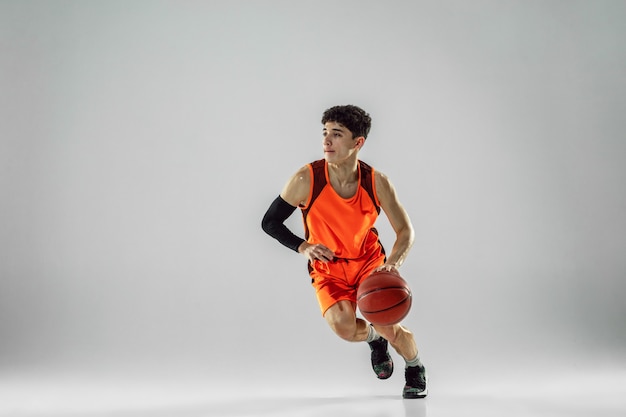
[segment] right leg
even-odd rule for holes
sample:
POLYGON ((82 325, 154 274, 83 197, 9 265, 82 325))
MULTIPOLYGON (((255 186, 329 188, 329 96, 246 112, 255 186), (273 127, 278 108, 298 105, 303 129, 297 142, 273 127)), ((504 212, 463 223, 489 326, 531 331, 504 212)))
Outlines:
POLYGON ((348 300, 340 300, 325 311, 324 317, 332 330, 341 338, 347 341, 353 342, 366 341, 369 331, 368 324, 363 320, 356 317, 355 304, 348 300))
MULTIPOLYGON (((356 317, 355 308, 355 303, 348 300, 341 300, 332 306, 325 312, 324 317, 331 328, 338 336, 347 341, 353 342, 368 341, 368 336, 373 332, 372 336, 376 335, 375 330, 366 322, 362 319, 356 317)), ((393 362, 388 352, 386 339, 378 337, 377 340, 372 340, 369 344, 371 351, 371 363, 374 371, 379 379, 387 379, 393 374, 393 362)))
POLYGON ((349 342, 367 341, 372 352, 371 357, 372 367, 378 378, 383 379, 390 377, 393 371, 393 362, 388 352, 386 340, 378 337, 374 329, 364 320, 356 317, 356 290, 340 280, 333 279, 327 272, 323 274, 311 269, 312 284, 315 289, 321 311, 330 328, 341 338, 349 342))

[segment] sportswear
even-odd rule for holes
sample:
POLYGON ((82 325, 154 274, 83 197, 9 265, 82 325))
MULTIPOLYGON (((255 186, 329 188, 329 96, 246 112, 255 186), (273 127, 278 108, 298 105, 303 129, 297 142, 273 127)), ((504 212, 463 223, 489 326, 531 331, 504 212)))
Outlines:
POLYGON ((315 260, 308 265, 309 271, 322 314, 331 306, 341 300, 349 300, 356 305, 356 290, 361 281, 377 268, 385 262, 385 253, 374 225, 380 211, 380 204, 376 195, 374 169, 363 161, 358 161, 358 187, 353 197, 343 198, 335 191, 330 183, 327 163, 323 159, 309 163, 311 182, 309 195, 305 204, 301 206, 305 231, 305 237, 310 244, 323 244, 335 253, 335 258, 330 262, 315 260))
POLYGON ((427 380, 428 380, 425 367, 423 366, 418 366, 414 367, 405 367, 405 377, 406 383, 403 389, 403 398, 409 399, 410 398, 423 398, 428 395, 427 380))
POLYGON ((379 379, 387 379, 392 375, 394 367, 393 365, 393 361, 388 351, 388 341, 381 337, 378 339, 368 343, 371 350, 371 362, 373 371, 379 379))
POLYGON ((305 230, 305 239, 311 244, 322 243, 334 252, 337 258, 352 259, 359 258, 365 254, 368 249, 369 237, 373 234, 377 234, 374 224, 380 212, 380 204, 376 195, 374 176, 374 169, 362 161, 358 161, 359 186, 354 196, 347 198, 340 197, 330 184, 327 162, 322 159, 309 164, 311 183, 309 194, 306 204, 301 206, 305 230))
POLYGON ((297 209, 288 203, 279 195, 272 203, 265 214, 262 220, 262 229, 268 234, 276 239, 285 246, 297 252, 300 245, 305 240, 293 234, 284 224, 284 221, 297 209))

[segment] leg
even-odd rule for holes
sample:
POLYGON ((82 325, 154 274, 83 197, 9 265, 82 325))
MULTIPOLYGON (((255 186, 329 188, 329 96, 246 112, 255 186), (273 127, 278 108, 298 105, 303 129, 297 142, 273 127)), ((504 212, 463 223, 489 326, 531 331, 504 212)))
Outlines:
POLYGON ((367 323, 363 320, 356 317, 355 308, 355 304, 348 300, 340 300, 325 311, 324 317, 331 328, 339 337, 347 341, 355 342, 360 341, 366 341, 369 331, 367 323))
POLYGON ((406 361, 410 361, 416 358, 418 351, 412 332, 406 328, 398 324, 395 325, 385 326, 374 325, 374 327, 379 334, 386 339, 387 339, 392 346, 406 361))
MULTIPOLYGON (((354 342, 366 341, 371 328, 368 323, 361 319, 356 317, 355 310, 355 304, 347 300, 341 300, 332 306, 325 312, 324 316, 330 327, 338 336, 347 341, 354 342)), ((386 379, 390 377, 393 371, 393 362, 387 351, 387 340, 379 339, 369 343, 372 353, 371 360, 373 369, 379 379, 386 379)))
POLYGON ((387 339, 397 352, 404 358, 407 363, 405 370, 405 375, 406 383, 403 392, 403 398, 422 398, 428 395, 426 370, 419 360, 417 347, 412 333, 407 329, 400 325, 394 325, 392 326, 375 326, 377 332, 387 339))

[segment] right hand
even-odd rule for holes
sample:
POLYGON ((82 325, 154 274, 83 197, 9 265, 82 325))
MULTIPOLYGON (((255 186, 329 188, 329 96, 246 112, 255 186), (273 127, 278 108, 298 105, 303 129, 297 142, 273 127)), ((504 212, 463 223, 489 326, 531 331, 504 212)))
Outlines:
POLYGON ((327 247, 321 244, 310 244, 305 241, 300 246, 298 249, 298 252, 304 255, 311 263, 315 260, 318 260, 324 263, 334 260, 334 252, 327 247))

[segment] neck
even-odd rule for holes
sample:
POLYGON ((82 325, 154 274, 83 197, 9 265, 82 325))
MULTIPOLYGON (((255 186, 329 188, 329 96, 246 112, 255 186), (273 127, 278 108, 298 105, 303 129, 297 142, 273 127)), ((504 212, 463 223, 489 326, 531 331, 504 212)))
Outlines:
POLYGON ((353 181, 358 178, 358 159, 355 157, 348 160, 343 161, 339 163, 328 163, 328 167, 329 175, 333 176, 338 182, 343 183, 347 183, 353 181))

